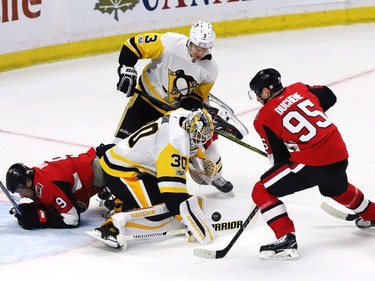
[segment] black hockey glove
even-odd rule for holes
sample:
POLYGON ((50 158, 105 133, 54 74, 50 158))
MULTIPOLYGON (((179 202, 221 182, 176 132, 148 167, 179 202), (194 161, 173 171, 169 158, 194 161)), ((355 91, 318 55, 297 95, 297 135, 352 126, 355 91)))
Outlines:
POLYGON ((137 72, 135 68, 131 67, 125 66, 124 71, 125 72, 121 73, 121 68, 124 66, 120 65, 118 69, 119 81, 117 84, 117 90, 122 92, 126 94, 127 97, 134 95, 134 91, 137 83, 137 72))
POLYGON ((106 144, 106 145, 102 143, 97 147, 96 148, 96 155, 100 158, 105 154, 107 150, 108 150, 114 146, 116 145, 114 144, 106 144))
POLYGON ((14 214, 17 219, 20 226, 25 229, 29 229, 38 228, 42 227, 43 223, 42 224, 41 220, 45 222, 46 222, 46 212, 42 210, 38 210, 36 205, 35 203, 31 201, 31 202, 19 204, 22 214, 14 214))

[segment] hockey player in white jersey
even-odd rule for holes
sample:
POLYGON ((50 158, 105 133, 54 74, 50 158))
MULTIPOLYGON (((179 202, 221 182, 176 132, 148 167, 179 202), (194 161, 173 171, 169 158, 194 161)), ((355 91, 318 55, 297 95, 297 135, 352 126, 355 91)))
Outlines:
MULTIPOLYGON (((122 202, 122 206, 111 216, 99 227, 94 232, 93 236, 104 242, 110 247, 122 249, 127 247, 123 238, 129 233, 143 233, 156 230, 162 231, 185 228, 185 224, 189 232, 189 238, 193 237, 203 244, 211 242, 215 237, 215 232, 199 206, 197 197, 189 194, 186 185, 186 175, 188 171, 189 158, 200 153, 199 148, 212 138, 214 128, 210 114, 204 109, 189 111, 182 108, 169 112, 164 116, 144 126, 106 151, 99 161, 104 173, 104 180, 113 195, 122 202), (135 210, 149 210, 154 207, 153 211, 140 218, 137 214, 130 216, 128 211, 135 210)), ((216 172, 216 164, 205 158, 203 154, 201 159, 207 176, 213 176, 216 172)))
MULTIPOLYGON (((125 138, 145 124, 158 118, 171 109, 181 108, 192 110, 203 107, 214 84, 218 74, 218 67, 211 54, 212 49, 216 36, 212 25, 207 22, 199 21, 192 26, 189 37, 181 34, 169 32, 163 34, 155 33, 142 34, 129 38, 123 45, 119 58, 120 65, 118 69, 119 79, 116 88, 130 98, 122 116, 115 134, 115 142, 125 138), (151 59, 150 63, 142 71, 137 85, 137 73, 135 66, 140 59, 151 59), (168 109, 162 107, 160 103, 166 105, 168 109), (145 94, 139 95, 140 91, 145 94)), ((204 149, 207 157, 215 162, 219 168, 218 174, 208 183, 206 179, 195 176, 193 179, 200 184, 211 184, 224 193, 230 192, 233 188, 233 184, 222 177, 222 164, 221 157, 216 143, 217 133, 213 138, 205 144, 204 149)))

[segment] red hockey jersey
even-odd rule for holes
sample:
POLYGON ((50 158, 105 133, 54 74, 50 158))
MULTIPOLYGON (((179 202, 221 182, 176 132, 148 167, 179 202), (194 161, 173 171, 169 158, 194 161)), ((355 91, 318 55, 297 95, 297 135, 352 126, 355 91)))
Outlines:
POLYGON ((348 158, 348 153, 344 142, 340 133, 335 125, 329 120, 324 111, 317 96, 312 93, 307 85, 300 83, 296 83, 284 88, 281 94, 268 101, 259 111, 257 116, 254 121, 254 126, 261 138, 267 153, 269 154, 271 161, 279 154, 288 155, 291 161, 313 166, 319 166, 334 163, 348 158), (285 148, 290 152, 285 154, 285 148))
POLYGON ((63 217, 65 224, 70 225, 74 225, 79 223, 79 213, 85 211, 89 205, 90 198, 102 190, 93 186, 93 172, 91 164, 96 155, 95 149, 91 148, 88 152, 73 156, 68 155, 64 158, 56 158, 51 161, 46 161, 38 167, 33 167, 34 173, 34 187, 37 197, 36 203, 39 208, 47 211, 54 210, 63 217))

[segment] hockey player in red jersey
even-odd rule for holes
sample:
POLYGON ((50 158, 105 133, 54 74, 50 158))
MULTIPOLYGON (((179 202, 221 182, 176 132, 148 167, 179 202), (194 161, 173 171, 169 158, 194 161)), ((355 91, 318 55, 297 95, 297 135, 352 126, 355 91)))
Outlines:
POLYGON ((6 187, 12 193, 18 193, 21 198, 19 202, 19 206, 21 210, 21 214, 15 214, 20 226, 26 229, 41 228, 71 228, 79 226, 80 220, 80 213, 84 212, 89 206, 90 198, 101 191, 104 184, 102 173, 96 154, 95 148, 91 148, 85 153, 80 154, 76 157, 67 155, 66 157, 43 162, 40 166, 30 168, 21 163, 13 164, 8 170, 6 176, 6 187))
MULTIPOLYGON (((300 83, 296 83, 287 87, 283 87, 280 74, 277 70, 270 68, 259 71, 250 82, 250 89, 256 94, 256 98, 263 106, 259 111, 254 121, 254 126, 262 141, 272 166, 255 185, 252 192, 252 198, 260 210, 265 220, 275 234, 277 241, 260 247, 261 258, 270 259, 292 259, 298 257, 297 244, 294 225, 288 214, 285 206, 279 198, 317 185, 322 196, 330 197, 334 200, 355 212, 359 217, 356 221, 356 225, 360 228, 375 227, 375 204, 367 199, 360 190, 348 182, 346 170, 348 165, 348 154, 346 146, 338 129, 328 118, 325 112, 336 103, 336 96, 327 86, 311 86, 300 83)), ((249 92, 251 99, 253 93, 249 92)))
MULTIPOLYGON (((128 136, 150 121, 154 121, 170 110, 180 108, 191 110, 202 108, 204 103, 208 101, 208 96, 216 80, 218 73, 218 67, 212 56, 211 52, 216 36, 211 23, 198 21, 191 28, 189 37, 182 34, 170 32, 161 34, 157 33, 140 34, 130 38, 123 44, 119 57, 119 66, 118 70, 119 78, 116 88, 130 98, 122 116, 115 134, 116 142, 128 136), (150 59, 150 63, 142 71, 137 85, 137 73, 135 66, 140 59, 150 59), (140 91, 151 97, 140 96, 135 90, 136 85, 140 91), (166 105, 168 109, 161 107, 160 103, 166 105), (159 104, 154 101, 159 100, 159 104)), ((230 192, 233 188, 233 184, 222 177, 222 159, 215 141, 217 134, 204 146, 205 154, 218 165, 219 171, 216 177, 210 182, 194 177, 193 179, 199 184, 207 185, 211 184, 224 193, 230 192)))

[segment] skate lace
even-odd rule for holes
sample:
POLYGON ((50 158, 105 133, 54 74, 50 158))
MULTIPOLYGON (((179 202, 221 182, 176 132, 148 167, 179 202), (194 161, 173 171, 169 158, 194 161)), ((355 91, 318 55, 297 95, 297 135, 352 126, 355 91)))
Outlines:
POLYGON ((212 182, 214 185, 221 186, 225 185, 227 181, 222 177, 218 177, 220 178, 216 179, 212 182))
POLYGON ((280 238, 276 239, 277 240, 270 244, 275 244, 276 245, 284 243, 287 237, 286 235, 280 238))
POLYGON ((357 221, 357 225, 361 227, 370 227, 371 225, 371 221, 365 220, 361 218, 358 220, 357 221))
POLYGON ((288 235, 285 235, 277 239, 272 243, 268 244, 271 245, 278 245, 284 243, 287 239, 288 235))

